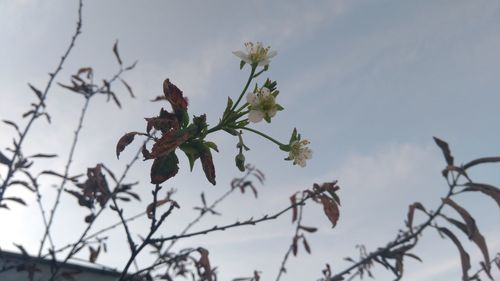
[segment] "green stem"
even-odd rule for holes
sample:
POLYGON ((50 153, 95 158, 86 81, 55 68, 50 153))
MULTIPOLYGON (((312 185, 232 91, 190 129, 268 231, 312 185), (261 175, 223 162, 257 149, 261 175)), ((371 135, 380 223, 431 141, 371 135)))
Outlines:
POLYGON ((285 146, 285 145, 271 137, 261 132, 251 128, 245 127, 232 127, 235 129, 241 129, 249 131, 259 135, 271 141, 281 147, 281 146, 285 146))
POLYGON ((230 111, 232 112, 237 106, 241 100, 243 96, 246 92, 251 82, 254 77, 253 78, 256 68, 256 66, 252 66, 251 72, 248 79, 246 84, 240 95, 238 99, 231 109, 230 111))

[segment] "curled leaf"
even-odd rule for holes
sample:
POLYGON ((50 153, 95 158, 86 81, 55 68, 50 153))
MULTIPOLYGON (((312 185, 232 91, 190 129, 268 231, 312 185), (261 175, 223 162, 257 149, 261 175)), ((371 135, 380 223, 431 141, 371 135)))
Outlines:
POLYGON ((469 281, 468 272, 468 271, 471 267, 470 262, 470 258, 468 254, 464 249, 462 245, 456 236, 448 229, 444 227, 438 227, 439 232, 444 234, 450 238, 454 243, 459 251, 461 260, 462 268, 462 280, 465 281, 469 281))
POLYGON ((497 204, 500 208, 500 189, 494 186, 486 184, 480 183, 475 183, 469 182, 471 183, 466 183, 467 188, 464 189, 464 191, 479 191, 489 196, 496 201, 497 204))
POLYGON ((409 228, 412 233, 413 231, 413 221, 414 213, 415 209, 418 209, 426 213, 426 211, 423 205, 419 202, 415 202, 409 206, 407 217, 408 228, 409 228))
POLYGON ((182 91, 175 85, 170 82, 169 79, 165 79, 163 85, 163 90, 165 97, 171 104, 174 111, 177 112, 181 110, 186 110, 188 105, 187 99, 183 97, 182 91))
POLYGON ((340 214, 339 209, 337 204, 334 200, 327 196, 323 194, 322 193, 319 197, 320 201, 323 206, 324 212, 332 224, 332 228, 335 227, 338 221, 340 214))
POLYGON ((172 177, 176 175, 178 171, 178 159, 175 153, 173 152, 169 154, 155 159, 151 168, 151 183, 156 184, 160 184, 172 177))
POLYGON ((210 150, 211 149, 205 148, 200 154, 200 158, 202 165, 202 167, 208 181, 214 185, 216 185, 216 181, 215 180, 216 176, 215 174, 215 170, 212 157, 210 150))
POLYGON ((439 147, 441 149, 446 161, 448 165, 452 166, 454 161, 453 157, 451 154, 448 143, 436 137, 433 137, 435 142, 439 147))
POLYGON ((177 202, 168 198, 164 198, 166 199, 159 200, 155 202, 151 203, 147 206, 146 212, 149 219, 152 219, 153 217, 153 210, 165 204, 170 202, 174 207, 179 208, 180 208, 177 202))
POLYGON ((116 153, 118 159, 119 157, 120 153, 131 143, 133 142, 135 135, 140 134, 137 132, 129 132, 131 133, 127 133, 120 138, 117 144, 116 149, 116 153))
POLYGON ((298 209, 296 203, 296 193, 294 193, 290 198, 291 203, 292 207, 292 223, 294 223, 297 219, 298 213, 298 209))
POLYGON ((119 54, 118 49, 118 40, 116 40, 114 45, 113 47, 113 51, 120 65, 122 65, 122 61, 119 54))

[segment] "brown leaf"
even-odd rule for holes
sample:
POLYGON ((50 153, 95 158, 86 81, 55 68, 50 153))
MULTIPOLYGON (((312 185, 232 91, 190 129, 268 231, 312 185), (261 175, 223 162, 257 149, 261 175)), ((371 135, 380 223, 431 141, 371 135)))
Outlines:
POLYGON ((292 224, 297 220, 298 214, 298 209, 296 203, 296 193, 295 193, 290 197, 291 205, 293 206, 292 209, 292 224))
POLYGON ((500 207, 500 189, 494 186, 486 184, 480 183, 467 183, 464 185, 469 186, 463 190, 466 191, 479 191, 489 196, 494 199, 499 207, 500 207))
POLYGON ((305 237, 303 237, 302 242, 303 240, 303 245, 307 253, 311 254, 311 250, 309 245, 305 237))
POLYGON ((137 134, 140 134, 137 132, 129 132, 122 136, 119 140, 116 147, 116 153, 118 160, 120 154, 129 144, 133 142, 134 138, 137 134))
POLYGON ((450 150, 449 147, 448 143, 436 137, 433 137, 435 142, 440 148, 442 151, 446 161, 448 165, 453 166, 453 164, 454 160, 450 150))
POLYGON ((113 51, 120 65, 122 65, 122 61, 119 54, 118 49, 118 40, 116 40, 114 45, 113 47, 113 51))
POLYGON ((182 91, 175 85, 170 82, 169 79, 165 79, 163 85, 163 89, 165 97, 171 104, 174 111, 177 112, 180 110, 186 110, 188 105, 187 99, 183 97, 182 91))
POLYGON ((485 158, 481 158, 473 160, 469 162, 463 166, 463 169, 467 169, 476 165, 487 163, 493 163, 500 162, 500 157, 483 157, 485 158))
POLYGON ((213 281, 212 275, 212 271, 209 259, 209 251, 203 248, 199 247, 197 250, 200 254, 200 258, 196 263, 196 265, 198 269, 203 269, 203 272, 200 272, 200 276, 202 281, 213 281))
POLYGON ((151 179, 151 183, 156 184, 160 184, 172 177, 176 175, 178 171, 178 159, 175 153, 171 152, 173 153, 167 154, 169 155, 159 157, 155 159, 151 168, 151 173, 150 175, 151 179))
POLYGON ((124 85, 130 94, 132 98, 135 98, 135 96, 133 92, 131 87, 130 86, 127 82, 120 78, 120 80, 124 85))
POLYGON ((338 206, 334 200, 327 196, 323 194, 322 193, 319 197, 320 201, 323 206, 324 212, 332 224, 332 228, 335 227, 338 221, 340 215, 338 206))
POLYGON ((155 143, 152 148, 151 155, 154 159, 155 158, 161 157, 169 154, 174 151, 177 147, 188 140, 191 135, 191 131, 187 130, 181 132, 179 131, 171 130, 165 134, 157 141, 155 143))
POLYGON ((486 242, 483 236, 479 231, 475 222, 475 221, 469 213, 469 212, 457 204, 449 198, 442 199, 447 204, 454 208, 461 216, 465 223, 465 229, 458 222, 448 218, 446 219, 456 226, 468 235, 469 239, 473 241, 478 247, 481 251, 483 255, 485 263, 488 265, 486 269, 488 273, 490 272, 489 267, 489 262, 490 260, 486 242))
POLYGON ((90 253, 89 258, 89 262, 91 263, 95 263, 100 252, 101 248, 100 245, 97 249, 97 250, 95 249, 91 246, 89 246, 90 253))
POLYGON ((146 211, 148 218, 151 219, 153 218, 153 210, 158 208, 158 207, 170 202, 174 207, 179 208, 180 208, 177 202, 168 198, 164 198, 166 199, 159 200, 158 199, 156 203, 153 202, 148 205, 146 211))
POLYGON ((407 216, 408 227, 410 230, 410 232, 413 232, 413 221, 414 213, 415 209, 419 209, 425 213, 426 213, 426 211, 422 204, 419 202, 415 202, 409 206, 409 208, 407 216))
POLYGON ((207 148, 200 152, 200 158, 203 170, 205 174, 208 181, 214 185, 216 185, 216 179, 215 170, 212 157, 210 150, 210 149, 207 148))
POLYGON ((461 262, 462 266, 462 280, 465 281, 469 281, 468 272, 468 271, 471 267, 470 262, 470 258, 468 254, 464 249, 462 245, 458 239, 449 229, 442 227, 438 227, 439 232, 443 233, 451 239, 457 247, 460 253, 461 262))
POLYGON ((313 227, 311 227, 301 226, 303 225, 299 226, 299 228, 303 230, 308 232, 313 233, 317 231, 317 228, 313 227))

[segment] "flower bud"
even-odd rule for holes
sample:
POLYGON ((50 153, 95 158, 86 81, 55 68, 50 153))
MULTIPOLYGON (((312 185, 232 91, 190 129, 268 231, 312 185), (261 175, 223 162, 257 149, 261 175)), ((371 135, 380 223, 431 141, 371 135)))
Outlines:
POLYGON ((241 153, 239 153, 235 158, 236 165, 240 171, 244 172, 245 170, 245 156, 241 153))

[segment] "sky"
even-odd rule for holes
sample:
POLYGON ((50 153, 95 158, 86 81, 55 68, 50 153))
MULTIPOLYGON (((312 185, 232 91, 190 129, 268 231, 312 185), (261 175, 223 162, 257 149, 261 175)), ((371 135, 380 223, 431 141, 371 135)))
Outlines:
MULTIPOLYGON (((191 115, 206 113, 208 122, 214 126, 226 104, 227 96, 237 97, 248 75, 248 68, 239 71, 239 59, 231 53, 242 48, 245 41, 261 41, 278 52, 265 76, 278 81, 279 94, 277 101, 286 109, 277 114, 271 124, 259 123, 253 127, 286 142, 295 126, 311 143, 314 156, 304 169, 282 159, 288 156, 269 141, 245 133, 245 143, 251 147, 245 158, 266 174, 266 184, 259 187, 259 199, 237 193, 218 207, 223 216, 201 221, 196 230, 275 212, 287 206, 290 195, 318 183, 339 180, 342 205, 340 221, 332 230, 319 205, 307 204, 304 223, 320 229, 307 237, 313 254, 300 253, 288 262, 288 274, 281 280, 317 280, 326 262, 336 271, 349 265, 341 259, 347 256, 357 257, 356 244, 365 244, 370 251, 390 241, 404 225, 408 205, 419 200, 429 209, 435 208, 447 191, 446 183, 440 174, 446 163, 431 137, 436 136, 448 142, 458 164, 475 158, 500 154, 500 133, 498 129, 500 94, 500 3, 496 1, 251 1, 84 1, 82 34, 56 81, 64 83, 79 67, 92 66, 99 80, 111 76, 118 68, 111 48, 117 39, 121 56, 128 65, 138 59, 137 68, 123 76, 138 97, 132 100, 124 88, 115 87, 123 106, 121 110, 101 96, 92 100, 69 174, 76 174, 103 162, 115 172, 122 170, 140 144, 135 142, 116 160, 115 143, 125 132, 145 130, 144 117, 156 116, 162 104, 149 101, 162 93, 162 81, 168 77, 189 99, 191 115)), ((76 23, 77 1, 55 1, 0 0, 0 119, 24 121, 20 116, 34 99, 26 83, 42 88, 68 44, 76 23)), ((217 265, 221 280, 251 275, 254 269, 262 271, 262 280, 273 280, 294 233, 290 215, 276 221, 182 241, 179 246, 201 246, 209 249, 212 264, 217 265)), ((230 179, 242 175, 234 165, 236 139, 223 133, 212 136, 221 151, 214 156, 218 185, 214 187, 207 183, 199 164, 190 173, 188 161, 180 155, 180 173, 163 185, 178 189, 175 197, 182 209, 160 230, 162 235, 175 234, 197 214, 191 207, 199 203, 199 194, 203 191, 210 202, 230 188, 230 179)), ((60 158, 40 162, 33 169, 62 169, 84 99, 58 87, 53 87, 46 102, 53 121, 50 126, 43 121, 36 123, 26 142, 26 152, 57 152, 60 158)), ((461 275, 458 253, 454 246, 429 230, 413 252, 423 258, 423 263, 407 260, 405 281, 458 280, 461 275)), ((33 194, 11 189, 8 194, 25 197, 32 207, 13 207, 9 213, 1 211, 2 230, 0 234, 0 248, 14 250, 13 242, 24 245, 30 253, 36 254, 43 228, 33 194)), ((500 217, 494 201, 477 193, 456 198, 477 218, 479 228, 489 243, 491 256, 500 251, 500 217)), ((69 196, 64 194, 53 237, 61 245, 74 240, 82 229, 84 213, 69 196)), ((140 162, 133 167, 127 179, 141 182, 135 189, 143 199, 126 205, 125 215, 130 216, 144 210, 151 200, 149 178, 150 162, 140 162)), ((129 250, 120 228, 110 233, 110 253, 99 257, 98 263, 118 268, 126 261, 129 250)), ((479 182, 500 183, 499 165, 475 169, 472 174, 479 182)), ((473 261, 473 270, 477 269, 481 253, 464 236, 460 236, 473 261)), ((14 133, 8 126, 0 126, 0 150, 10 145, 14 133)), ((131 223, 134 234, 143 235, 147 232, 147 219, 131 223)), ((52 205, 54 191, 48 178, 44 192, 44 205, 52 205)), ((97 225, 104 226, 118 219, 109 211, 97 225)), ((375 268, 376 280, 389 280, 389 275, 375 268)), ((146 265, 151 257, 140 256, 139 265, 146 265)))

